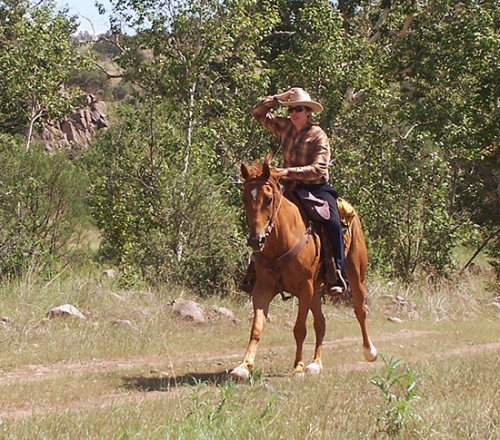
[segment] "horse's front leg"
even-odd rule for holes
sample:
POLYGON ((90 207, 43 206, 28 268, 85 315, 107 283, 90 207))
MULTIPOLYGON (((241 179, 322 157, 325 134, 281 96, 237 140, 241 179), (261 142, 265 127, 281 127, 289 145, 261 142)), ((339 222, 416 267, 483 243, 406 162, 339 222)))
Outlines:
POLYGON ((250 378, 251 372, 253 368, 258 345, 264 331, 268 315, 269 305, 274 295, 274 293, 265 288, 260 287, 256 285, 253 292, 252 297, 254 313, 250 337, 245 354, 244 358, 241 364, 230 372, 231 378, 238 381, 248 381, 250 378))
POLYGON ((299 305, 295 324, 293 332, 296 344, 296 352, 294 364, 294 373, 300 373, 304 372, 303 350, 303 346, 307 333, 307 329, 306 324, 309 310, 311 305, 311 301, 313 297, 314 291, 312 283, 308 283, 300 287, 298 295, 299 305))

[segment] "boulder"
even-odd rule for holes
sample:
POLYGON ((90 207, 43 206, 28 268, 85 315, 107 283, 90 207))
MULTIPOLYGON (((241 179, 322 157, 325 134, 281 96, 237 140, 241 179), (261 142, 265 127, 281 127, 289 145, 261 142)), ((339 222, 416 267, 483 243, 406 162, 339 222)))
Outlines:
POLYGON ((188 320, 191 320, 196 323, 205 323, 205 316, 203 311, 201 307, 195 302, 191 300, 185 300, 181 298, 177 298, 172 304, 173 308, 172 307, 173 312, 188 320))
POLYGON ((47 312, 47 317, 52 319, 58 317, 67 317, 69 316, 78 318, 84 321, 85 317, 76 307, 69 304, 65 304, 58 307, 56 307, 47 312))
POLYGON ((41 139, 45 142, 45 147, 46 151, 51 151, 61 149, 73 148, 76 146, 84 148, 88 146, 99 129, 104 129, 109 126, 107 118, 107 106, 105 102, 99 100, 93 95, 89 94, 84 99, 85 105, 75 109, 72 115, 67 116, 61 120, 45 122, 42 126, 40 134, 41 139))

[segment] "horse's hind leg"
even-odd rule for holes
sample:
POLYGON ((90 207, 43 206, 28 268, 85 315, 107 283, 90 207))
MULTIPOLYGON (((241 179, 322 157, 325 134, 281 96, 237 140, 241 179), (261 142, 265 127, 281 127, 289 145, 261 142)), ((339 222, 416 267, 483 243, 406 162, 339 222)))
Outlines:
POLYGON ((347 272, 351 287, 355 314, 360 325, 362 335, 365 359, 371 362, 377 360, 377 350, 371 341, 367 331, 366 318, 367 313, 366 310, 366 288, 364 282, 361 278, 360 274, 354 270, 350 270, 347 266, 347 272))

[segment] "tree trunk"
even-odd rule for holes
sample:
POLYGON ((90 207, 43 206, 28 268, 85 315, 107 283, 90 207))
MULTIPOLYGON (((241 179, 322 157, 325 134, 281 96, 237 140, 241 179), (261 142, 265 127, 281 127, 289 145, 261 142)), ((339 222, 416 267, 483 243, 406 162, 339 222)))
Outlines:
MULTIPOLYGON (((194 110, 196 86, 196 81, 190 86, 189 94, 188 115, 186 135, 186 145, 184 157, 184 163, 181 178, 181 184, 182 186, 180 196, 180 206, 183 207, 185 200, 185 189, 190 160, 190 154, 192 143, 192 137, 194 122, 194 110)), ((176 257, 178 262, 181 262, 184 248, 184 241, 185 239, 183 231, 184 227, 184 217, 183 213, 180 213, 181 217, 178 227, 178 240, 176 248, 176 257)))

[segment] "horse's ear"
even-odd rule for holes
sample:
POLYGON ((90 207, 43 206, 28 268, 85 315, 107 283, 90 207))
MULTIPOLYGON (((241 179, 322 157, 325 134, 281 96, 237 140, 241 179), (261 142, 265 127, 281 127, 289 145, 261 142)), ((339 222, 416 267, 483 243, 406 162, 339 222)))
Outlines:
POLYGON ((267 162, 264 162, 262 168, 262 176, 266 181, 269 180, 271 174, 269 166, 267 162))
POLYGON ((268 152, 265 157, 264 159, 264 163, 270 165, 273 159, 273 155, 272 152, 268 152))
POLYGON ((240 167, 241 174, 244 179, 247 180, 249 176, 249 172, 247 167, 242 163, 240 167))

